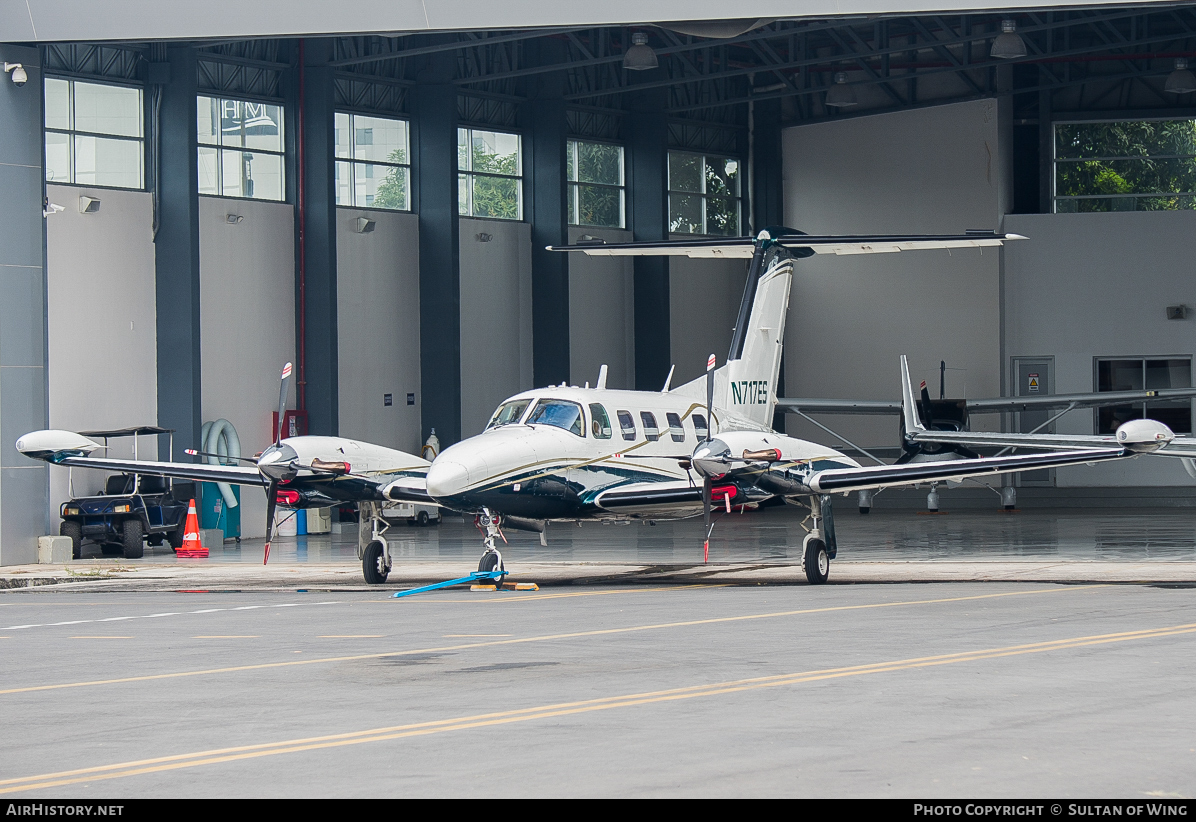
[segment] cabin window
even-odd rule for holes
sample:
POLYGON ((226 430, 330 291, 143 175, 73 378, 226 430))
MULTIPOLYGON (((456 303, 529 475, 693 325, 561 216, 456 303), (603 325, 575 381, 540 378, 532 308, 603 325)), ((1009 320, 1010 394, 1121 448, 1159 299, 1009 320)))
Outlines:
POLYGON ((543 399, 538 401, 527 419, 527 424, 538 424, 554 426, 569 431, 577 436, 584 437, 583 416, 580 405, 569 401, 550 399, 543 399))
POLYGON ((617 413, 620 423, 622 436, 625 441, 634 441, 636 437, 636 430, 634 421, 632 415, 627 411, 620 410, 617 413))
POLYGON ((640 414, 647 440, 656 442, 659 438, 659 431, 655 417, 651 412, 641 412, 640 414))
POLYGON ((685 432, 679 415, 670 412, 665 415, 668 422, 671 437, 674 442, 683 442, 685 439, 685 432))
POLYGON ((699 441, 705 440, 708 436, 708 425, 706 417, 703 414, 693 413, 692 418, 696 436, 699 441))
POLYGON ((489 429, 504 425, 516 423, 521 419, 531 400, 517 400, 502 404, 495 412, 492 417, 486 428, 489 429))
POLYGON ((605 409, 600 403, 590 403, 589 407, 591 419, 591 428, 593 435, 596 439, 610 439, 612 436, 612 430, 609 418, 605 409))

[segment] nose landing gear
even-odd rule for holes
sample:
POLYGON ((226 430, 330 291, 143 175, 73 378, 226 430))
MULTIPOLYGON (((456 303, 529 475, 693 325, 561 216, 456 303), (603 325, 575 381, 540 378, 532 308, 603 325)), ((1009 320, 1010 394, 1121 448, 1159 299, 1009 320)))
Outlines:
POLYGON ((501 515, 490 513, 489 509, 483 508, 481 513, 475 517, 475 525, 483 535, 484 552, 479 562, 478 572, 489 572, 498 571, 500 575, 495 580, 496 587, 501 589, 503 576, 507 573, 501 554, 496 545, 496 537, 502 539, 505 545, 507 541, 501 530, 501 515))

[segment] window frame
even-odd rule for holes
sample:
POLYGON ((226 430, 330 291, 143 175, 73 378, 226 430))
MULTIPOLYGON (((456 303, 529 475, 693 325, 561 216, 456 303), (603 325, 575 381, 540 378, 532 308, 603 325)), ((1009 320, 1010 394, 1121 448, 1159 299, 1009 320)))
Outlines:
POLYGON ((1051 164, 1050 189, 1051 213, 1109 213, 1127 210, 1111 208, 1106 212, 1059 211, 1059 201, 1076 202, 1087 200, 1128 200, 1136 204, 1139 199, 1172 197, 1189 199, 1191 206, 1185 209, 1156 209, 1162 211, 1196 209, 1196 190, 1185 192, 1130 193, 1075 195, 1058 195, 1059 164, 1124 160, 1192 159, 1196 163, 1196 154, 1149 154, 1137 156, 1099 156, 1068 158, 1059 158, 1058 126, 1064 126, 1127 123, 1190 122, 1196 121, 1196 117, 1165 117, 1106 118, 1053 120, 1051 124, 1051 164))
POLYGON ((560 429, 583 439, 587 439, 587 424, 585 410, 582 404, 576 401, 552 397, 541 397, 536 399, 534 404, 524 418, 524 425, 543 425, 560 429), (571 405, 576 407, 578 411, 578 419, 580 423, 580 433, 553 423, 533 421, 532 417, 541 406, 549 403, 555 403, 571 405))
MULTIPOLYGON (((1176 400, 1146 401, 1118 406, 1106 406, 1093 409, 1093 430, 1096 435, 1108 435, 1115 432, 1117 425, 1108 430, 1103 430, 1102 415, 1118 408, 1131 407, 1141 415, 1130 419, 1148 418, 1151 405, 1179 409, 1183 403, 1187 402, 1189 424, 1186 431, 1171 429, 1177 434, 1193 434, 1193 425, 1192 400, 1176 400)), ((1153 390, 1146 388, 1146 371, 1147 363, 1153 361, 1184 361, 1188 362, 1189 384, 1192 388, 1193 376, 1192 368, 1194 357, 1189 354, 1160 354, 1152 355, 1100 356, 1093 358, 1093 390, 1095 394, 1107 393, 1100 390, 1100 368, 1102 363, 1113 362, 1138 361, 1141 365, 1143 390, 1153 390)), ((1171 386, 1175 388, 1184 388, 1181 386, 1171 386)))
POLYGON ((742 206, 743 194, 742 173, 745 168, 744 162, 736 156, 693 151, 681 149, 667 149, 666 161, 668 208, 667 229, 670 234, 681 234, 706 237, 739 236, 743 233, 743 210, 742 206), (736 190, 734 194, 736 230, 729 234, 709 234, 709 221, 708 202, 711 195, 707 191, 707 161, 710 157, 737 163, 736 180, 736 190), (699 197, 702 208, 702 232, 688 232, 674 230, 673 225, 674 220, 673 201, 674 195, 699 197), (674 188, 673 184, 671 156, 680 155, 702 158, 702 166, 700 176, 701 192, 692 192, 674 188))
POLYGON ((334 128, 336 115, 347 115, 349 119, 349 156, 339 156, 334 138, 333 153, 334 169, 336 164, 345 163, 349 166, 349 178, 348 185, 353 203, 336 203, 336 207, 375 210, 399 213, 414 213, 413 190, 412 133, 412 122, 410 118, 383 113, 347 108, 334 108, 334 128), (354 125, 354 118, 359 116, 382 120, 390 120, 404 123, 406 143, 405 148, 407 163, 397 163, 389 161, 359 160, 355 156, 357 130, 354 125), (406 208, 399 208, 357 203, 356 171, 358 166, 382 166, 406 169, 406 208))
POLYGON ((565 172, 566 180, 567 214, 570 210, 579 218, 577 222, 566 220, 569 226, 584 228, 600 228, 625 229, 627 224, 626 211, 626 191, 627 185, 626 162, 626 148, 621 144, 613 142, 569 137, 566 141, 566 149, 567 155, 565 172), (619 173, 620 181, 618 185, 603 183, 586 182, 576 179, 571 179, 569 172, 570 159, 572 160, 573 176, 578 176, 579 163, 577 153, 577 146, 581 143, 596 145, 612 146, 619 149, 619 173), (619 197, 619 224, 615 226, 580 222, 581 213, 579 191, 582 186, 618 191, 619 197))
POLYGON ((655 442, 660 440, 660 428, 656 420, 655 414, 650 411, 639 411, 640 419, 643 427, 646 440, 650 442, 655 442), (651 419, 651 424, 648 423, 651 419))
POLYGON ((669 431, 672 441, 680 443, 685 441, 685 430, 680 415, 674 412, 666 412, 665 416, 669 431))
POLYGON ((467 153, 469 169, 460 168, 460 154, 458 153, 458 189, 460 193, 460 183, 464 179, 467 198, 466 203, 458 202, 458 216, 479 219, 488 219, 520 222, 524 220, 524 157, 522 132, 501 130, 491 127, 475 127, 471 125, 459 124, 457 128, 459 141, 461 132, 465 132, 469 149, 467 153), (516 137, 518 141, 517 160, 518 174, 511 175, 473 170, 472 136, 474 131, 499 134, 516 137), (516 180, 517 216, 507 217, 474 213, 474 180, 478 177, 512 180, 516 180))
POLYGON ((696 440, 699 443, 703 442, 710 434, 709 421, 705 415, 695 412, 690 414, 691 423, 694 428, 696 440), (701 419, 705 424, 703 428, 699 428, 697 424, 697 419, 701 419))
POLYGON ((620 429, 623 440, 629 442, 634 442, 637 437, 637 430, 633 413, 627 410, 617 409, 616 416, 620 423, 620 429), (631 422, 630 426, 626 426, 624 417, 631 422))
MULTIPOLYGON (((63 185, 120 191, 145 191, 148 183, 146 145, 146 130, 145 87, 140 84, 88 77, 79 77, 63 74, 45 73, 42 79, 41 89, 43 114, 41 123, 43 149, 45 153, 46 139, 50 133, 67 135, 70 172, 68 181, 45 179, 45 183, 51 185, 63 185), (140 113, 138 120, 139 137, 124 135, 79 130, 75 129, 75 84, 79 83, 135 90, 139 97, 138 106, 140 113), (134 187, 77 182, 76 157, 76 136, 138 143, 140 149, 139 174, 139 185, 134 187), (65 129, 47 126, 45 100, 46 82, 51 80, 68 82, 68 109, 69 127, 65 129)), ((43 176, 50 170, 43 158, 43 176)))
POLYGON ((588 403, 588 409, 590 413, 591 427, 591 432, 596 440, 608 440, 613 439, 614 430, 610 420, 609 415, 602 403, 588 403), (600 421, 598 412, 602 413, 600 421))
MULTIPOLYGON (((288 202, 287 181, 286 104, 283 100, 246 96, 224 96, 220 93, 202 90, 196 93, 196 115, 198 119, 198 107, 200 99, 215 99, 218 103, 229 102, 266 106, 277 106, 279 113, 278 125, 280 150, 254 148, 224 145, 219 135, 214 143, 201 142, 197 139, 196 146, 197 158, 201 149, 214 149, 216 153, 216 187, 219 193, 199 192, 200 196, 213 197, 235 200, 249 200, 263 202, 288 202), (240 154, 262 154, 279 158, 279 198, 238 194, 224 194, 223 176, 224 172, 223 152, 236 152, 240 154)), ((243 169, 244 158, 242 155, 241 165, 243 169)))

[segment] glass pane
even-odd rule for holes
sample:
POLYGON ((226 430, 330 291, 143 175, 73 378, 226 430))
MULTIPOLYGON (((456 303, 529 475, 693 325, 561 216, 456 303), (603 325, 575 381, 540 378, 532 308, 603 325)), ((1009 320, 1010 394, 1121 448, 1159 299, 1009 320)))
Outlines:
POLYGON ((625 441, 634 441, 636 436, 635 424, 632 415, 627 411, 619 410, 617 414, 620 424, 622 436, 625 441))
POLYGON ((702 200, 701 195, 669 193, 670 215, 669 229, 670 233, 678 233, 699 234, 703 233, 702 206, 702 200))
POLYGON ((46 182, 71 183, 71 169, 70 154, 72 141, 69 134, 45 132, 46 172, 46 182))
POLYGON ((516 400, 502 405, 496 410, 487 426, 487 429, 508 424, 518 423, 531 400, 516 400))
POLYGON ((596 403, 589 404, 591 420, 591 429, 595 438, 600 439, 610 439, 612 435, 612 430, 609 418, 603 405, 596 403))
POLYGON ((335 145, 334 156, 340 158, 347 158, 351 157, 350 135, 350 115, 343 113, 334 113, 334 139, 335 145))
MULTIPOLYGON (((1078 162, 1056 162, 1056 190, 1059 196, 1112 195, 1143 193, 1179 193, 1196 191, 1196 158, 1174 159, 1094 160, 1078 162)), ((1132 206, 1125 210, 1135 210, 1132 206)))
POLYGON ((578 196, 578 185, 570 183, 567 187, 567 208, 568 210, 567 221, 569 225, 578 225, 578 220, 577 216, 578 210, 578 206, 577 202, 578 196))
POLYGON ((45 128, 70 129, 70 92, 69 81, 50 78, 46 78, 45 83, 45 128))
POLYGON ((714 195, 735 197, 739 196, 739 165, 737 160, 725 158, 706 157, 706 185, 705 192, 709 195, 714 195))
POLYGON ((521 174, 519 135, 499 132, 470 130, 471 150, 470 157, 473 171, 478 171, 515 176, 521 174))
POLYGON ((1189 120, 1127 121, 1104 123, 1056 124, 1056 158, 1129 157, 1182 154, 1196 154, 1196 121, 1189 120))
POLYGON ((702 414, 694 413, 692 419, 698 440, 704 440, 708 434, 708 430, 706 417, 702 414))
POLYGON ((576 160, 578 141, 571 140, 567 142, 567 181, 577 182, 577 164, 576 160))
POLYGON ((200 194, 217 195, 221 193, 219 184, 218 163, 218 149, 201 146, 198 150, 198 174, 199 185, 198 190, 200 194))
POLYGON ((469 176, 465 174, 459 174, 458 179, 458 214, 468 216, 470 213, 470 193, 469 176))
POLYGON ((233 197, 252 196, 246 193, 243 185, 244 177, 244 156, 240 151, 226 150, 220 150, 220 177, 221 187, 220 194, 233 197))
POLYGON ((558 427, 580 436, 585 437, 581 407, 577 404, 566 400, 539 400, 527 419, 526 424, 540 424, 558 427))
POLYGON ((1135 391, 1143 389, 1143 364, 1141 360, 1128 359, 1126 360, 1103 360, 1098 362, 1098 392, 1115 391, 1135 391))
POLYGON ((402 120, 354 115, 353 120, 354 148, 354 158, 360 160, 405 164, 409 162, 407 123, 402 120))
POLYGON ((669 427, 671 439, 675 442, 683 442, 685 438, 685 432, 678 414, 669 412, 666 417, 669 427))
POLYGON ((650 441, 655 441, 659 439, 659 432, 654 415, 650 412, 641 412, 640 415, 644 428, 646 438, 650 441))
POLYGON ((1187 359, 1162 359, 1158 360, 1147 360, 1145 364, 1145 388, 1149 390, 1191 387, 1191 362, 1187 359))
POLYGON ((739 232, 739 200, 727 197, 711 197, 706 198, 706 235, 737 236, 739 232))
POLYGON ((244 196, 260 199, 280 201, 284 197, 283 182, 283 169, 282 156, 259 152, 244 152, 244 196))
POLYGON ((94 84, 74 81, 74 129, 79 131, 138 137, 143 135, 142 93, 140 89, 94 84))
POLYGON ((1166 424, 1175 434, 1191 434, 1191 403, 1168 402, 1170 403, 1151 403, 1146 406, 1146 417, 1166 424))
POLYGON ((371 207, 383 209, 404 210, 408 209, 408 168, 360 163, 355 163, 353 168, 355 189, 355 204, 362 207, 371 207))
POLYGON ((609 185, 623 185, 622 148, 614 145, 583 142, 578 141, 577 146, 577 178, 571 178, 583 182, 599 183, 609 185))
POLYGON ((516 178, 473 176, 472 181, 472 216, 517 220, 521 219, 520 206, 520 180, 516 178))
POLYGON ((571 213, 571 222, 577 225, 623 228, 622 204, 623 200, 623 190, 618 188, 578 185, 573 187, 577 192, 577 213, 575 222, 571 213))
MULTIPOLYGON (((236 124, 241 142, 245 147, 278 152, 283 151, 282 134, 282 108, 277 105, 249 102, 244 102, 240 104, 241 120, 236 124)), ((237 145, 235 133, 232 144, 237 145)))
POLYGON ((217 99, 200 95, 197 99, 197 115, 198 143, 213 145, 219 142, 220 105, 217 99))
POLYGON ((354 204, 352 200, 352 175, 351 163, 347 161, 336 161, 334 170, 336 198, 336 204, 340 206, 350 206, 354 204))
POLYGON ((75 183, 127 188, 141 188, 143 167, 142 152, 143 143, 138 140, 124 140, 75 135, 74 145, 75 159, 75 183))
POLYGON ((669 190, 674 191, 680 191, 698 193, 702 192, 702 156, 671 152, 668 157, 669 169, 669 190))
POLYGON ((469 169, 469 133, 467 129, 458 129, 458 169, 468 171, 469 169))

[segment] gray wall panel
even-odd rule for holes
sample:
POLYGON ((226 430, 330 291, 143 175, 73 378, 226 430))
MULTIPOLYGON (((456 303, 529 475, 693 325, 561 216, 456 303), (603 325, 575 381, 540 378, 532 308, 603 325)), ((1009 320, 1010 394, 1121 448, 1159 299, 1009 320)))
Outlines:
POLYGON ((45 326, 43 316, 30 312, 30 306, 41 305, 45 288, 43 269, 39 267, 31 267, 0 265, 0 347, 0 366, 42 366, 45 361, 45 326))
MULTIPOLYGON (((606 257, 572 254, 569 263, 569 285, 570 383, 576 385, 595 384, 601 364, 608 364, 608 388, 634 389, 635 346, 633 261, 626 257, 606 257)), ((627 242, 632 240, 631 231, 570 227, 568 234, 569 243, 577 243, 582 235, 588 235, 611 242, 627 242)))
MULTIPOLYGON (((46 505, 45 466, 5 467, 0 471, 0 555, 0 564, 9 565, 33 563, 37 562, 37 538, 44 533, 44 520, 43 511, 46 505)), ((57 519, 55 511, 55 534, 57 519)))
MULTIPOLYGON (((43 220, 41 208, 44 186, 40 155, 35 166, 26 166, 0 162, 0 192, 3 192, 5 206, 3 214, 4 228, 4 248, 0 255, 0 264, 33 266, 40 269, 42 265, 43 249, 43 220), (28 203, 30 207, 15 207, 19 203, 28 203)), ((0 140, 4 140, 4 135, 0 133, 0 140)))
POLYGON ((30 460, 15 450, 15 442, 23 434, 44 428, 46 419, 44 379, 46 370, 40 366, 0 366, 0 467, 29 467, 30 460))

